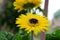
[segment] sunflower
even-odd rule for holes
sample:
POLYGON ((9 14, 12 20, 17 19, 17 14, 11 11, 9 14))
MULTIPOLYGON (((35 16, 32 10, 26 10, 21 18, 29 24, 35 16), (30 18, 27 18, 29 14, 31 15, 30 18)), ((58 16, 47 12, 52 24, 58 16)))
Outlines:
POLYGON ((42 2, 41 0, 15 0, 13 4, 16 10, 17 8, 18 10, 19 11, 25 9, 30 9, 40 6, 42 2))
POLYGON ((17 25, 20 29, 24 29, 28 32, 26 33, 29 33, 33 31, 34 34, 37 35, 39 31, 40 33, 41 31, 44 32, 47 30, 48 30, 49 23, 49 19, 48 21, 47 18, 44 16, 39 15, 35 14, 28 13, 25 15, 21 14, 18 19, 17 17, 16 20, 16 24, 19 24, 17 25))

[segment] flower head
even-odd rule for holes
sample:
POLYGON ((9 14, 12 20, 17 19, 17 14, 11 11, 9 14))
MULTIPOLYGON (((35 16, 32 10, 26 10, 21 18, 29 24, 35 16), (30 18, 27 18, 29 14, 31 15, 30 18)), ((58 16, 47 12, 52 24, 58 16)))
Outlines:
POLYGON ((27 33, 30 33, 32 30, 35 35, 39 34, 37 33, 41 31, 45 32, 45 30, 48 30, 49 22, 49 20, 46 20, 48 19, 44 16, 39 15, 35 14, 27 13, 27 15, 23 15, 23 14, 19 16, 20 17, 16 19, 16 24, 19 24, 17 26, 21 28, 19 29, 23 29, 27 30, 27 33))
POLYGON ((19 11, 25 9, 30 9, 40 6, 42 2, 41 0, 15 0, 13 4, 16 10, 17 8, 18 10, 19 11))

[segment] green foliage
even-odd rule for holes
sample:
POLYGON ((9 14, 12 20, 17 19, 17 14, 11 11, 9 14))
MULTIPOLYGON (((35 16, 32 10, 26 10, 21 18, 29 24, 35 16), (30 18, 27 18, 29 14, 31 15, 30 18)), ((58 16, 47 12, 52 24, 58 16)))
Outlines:
POLYGON ((30 34, 26 34, 28 33, 23 29, 21 30, 17 33, 15 34, 12 40, 30 40, 31 39, 30 34))
POLYGON ((13 34, 9 32, 6 32, 0 31, 0 40, 11 40, 13 36, 13 34))
POLYGON ((27 33, 23 34, 19 33, 13 34, 13 33, 0 31, 0 40, 30 40, 30 36, 27 36, 30 34, 25 34, 27 33))
POLYGON ((60 29, 57 30, 51 34, 46 34, 46 40, 60 40, 60 29))
POLYGON ((30 40, 30 37, 27 35, 22 35, 18 33, 16 34, 15 35, 12 40, 30 40))
POLYGON ((12 40, 22 40, 22 36, 21 35, 17 33, 16 36, 15 34, 12 40))

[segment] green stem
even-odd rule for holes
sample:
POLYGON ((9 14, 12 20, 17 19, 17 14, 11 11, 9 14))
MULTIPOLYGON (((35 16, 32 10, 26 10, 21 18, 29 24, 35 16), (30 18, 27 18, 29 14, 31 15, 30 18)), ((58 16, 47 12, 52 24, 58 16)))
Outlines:
POLYGON ((33 38, 33 30, 31 33, 31 40, 35 40, 33 38))

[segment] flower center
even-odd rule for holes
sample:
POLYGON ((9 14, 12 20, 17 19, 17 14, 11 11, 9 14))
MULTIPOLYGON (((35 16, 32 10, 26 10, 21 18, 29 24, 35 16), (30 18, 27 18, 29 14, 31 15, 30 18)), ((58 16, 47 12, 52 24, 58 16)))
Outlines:
POLYGON ((33 18, 28 21, 32 24, 37 24, 38 22, 38 20, 37 19, 33 19, 33 18))
POLYGON ((26 9, 33 8, 35 5, 32 3, 27 3, 26 5, 25 3, 23 7, 26 9))

